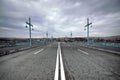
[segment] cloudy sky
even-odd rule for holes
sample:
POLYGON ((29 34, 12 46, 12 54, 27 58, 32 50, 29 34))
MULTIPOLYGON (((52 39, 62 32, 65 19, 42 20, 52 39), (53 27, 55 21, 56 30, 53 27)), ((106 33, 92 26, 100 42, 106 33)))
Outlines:
POLYGON ((24 22, 28 21, 28 17, 30 16, 32 20, 32 24, 34 25, 34 29, 32 32, 32 37, 45 37, 47 32, 49 33, 49 37, 53 36, 54 37, 63 37, 67 36, 68 37, 70 36, 70 32, 72 32, 74 37, 78 37, 81 36, 85 37, 86 35, 86 31, 84 31, 84 27, 86 24, 86 20, 88 16, 90 20, 90 22, 94 23, 90 29, 90 36, 95 36, 99 37, 106 36, 111 36, 120 35, 120 0, 0 0, 0 37, 19 37, 17 38, 23 37, 21 38, 27 37, 29 36, 28 31, 29 31, 28 28, 24 27, 26 26, 26 23, 24 22))

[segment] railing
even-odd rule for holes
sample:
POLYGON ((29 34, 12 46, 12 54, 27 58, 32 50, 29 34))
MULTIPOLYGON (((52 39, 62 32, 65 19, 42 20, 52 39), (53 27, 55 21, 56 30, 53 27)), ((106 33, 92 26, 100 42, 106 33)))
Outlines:
MULTIPOLYGON (((120 47, 120 43, 110 42, 104 42, 100 41, 102 42, 90 41, 89 44, 90 44, 95 45, 106 46, 119 47, 120 47)), ((83 41, 80 43, 88 44, 87 42, 83 41)))

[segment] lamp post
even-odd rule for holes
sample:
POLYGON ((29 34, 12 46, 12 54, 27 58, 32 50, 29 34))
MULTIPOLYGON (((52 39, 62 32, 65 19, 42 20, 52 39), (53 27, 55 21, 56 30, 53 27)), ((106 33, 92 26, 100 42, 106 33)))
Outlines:
POLYGON ((70 36, 72 39, 72 32, 70 32, 70 36))
POLYGON ((85 31, 87 28, 87 42, 89 45, 89 31, 90 25, 92 28, 92 22, 89 22, 89 18, 87 18, 87 24, 85 26, 85 31))
POLYGON ((31 35, 31 30, 33 30, 33 25, 31 23, 31 18, 29 16, 29 20, 30 21, 26 22, 26 28, 29 28, 29 45, 32 46, 32 42, 31 35))

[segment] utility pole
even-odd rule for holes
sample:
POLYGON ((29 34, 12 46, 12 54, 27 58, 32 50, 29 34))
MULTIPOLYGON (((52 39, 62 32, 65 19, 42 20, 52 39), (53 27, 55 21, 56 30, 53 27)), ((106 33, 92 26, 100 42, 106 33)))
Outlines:
POLYGON ((48 41, 48 32, 46 32, 46 44, 48 41))
POLYGON ((70 36, 72 39, 72 33, 71 31, 70 36))
POLYGON ((51 42, 53 42, 53 35, 51 35, 51 42))
POLYGON ((31 23, 31 18, 29 16, 29 20, 30 21, 26 22, 26 28, 29 28, 29 45, 32 46, 31 34, 31 30, 33 30, 33 25, 31 23), (28 25, 28 26, 27 27, 27 25, 28 25))
POLYGON ((85 31, 87 28, 87 42, 89 45, 89 27, 91 26, 92 28, 92 22, 89 22, 89 18, 87 18, 87 24, 85 26, 85 31))
POLYGON ((46 32, 46 38, 48 38, 48 32, 46 32))
POLYGON ((72 32, 70 32, 70 39, 72 42, 72 32))

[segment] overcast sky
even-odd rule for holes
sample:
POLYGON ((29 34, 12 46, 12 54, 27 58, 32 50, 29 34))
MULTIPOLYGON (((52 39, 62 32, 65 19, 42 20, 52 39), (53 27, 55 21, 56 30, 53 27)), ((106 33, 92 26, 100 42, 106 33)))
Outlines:
POLYGON ((0 37, 15 37, 20 38, 20 37, 24 38, 25 37, 29 37, 28 30, 29 32, 28 28, 24 27, 26 26, 26 23, 24 22, 28 21, 28 17, 30 16, 32 20, 32 24, 34 25, 34 31, 32 31, 32 37, 45 37, 47 32, 49 33, 49 37, 53 36, 54 37, 63 37, 67 36, 68 37, 70 36, 70 32, 72 32, 74 37, 78 37, 81 36, 85 37, 86 35, 86 31, 84 31, 84 27, 86 24, 86 20, 88 16, 90 20, 90 22, 94 23, 90 29, 90 36, 98 36, 96 37, 111 36, 120 35, 120 0, 0 0, 0 37))

